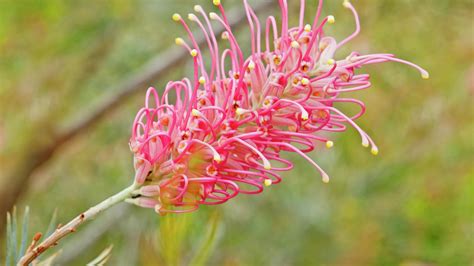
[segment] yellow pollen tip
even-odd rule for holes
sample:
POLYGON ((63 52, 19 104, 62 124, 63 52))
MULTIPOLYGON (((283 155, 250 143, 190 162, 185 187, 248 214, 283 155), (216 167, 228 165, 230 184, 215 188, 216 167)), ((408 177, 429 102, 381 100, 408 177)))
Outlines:
POLYGON ((265 179, 264 181, 264 185, 268 187, 272 185, 272 180, 270 179, 265 179))
POLYGON ((205 80, 206 81, 204 77, 201 76, 199 79, 199 83, 202 85, 205 84, 205 80))
POLYGON ((301 119, 305 121, 308 120, 309 116, 307 112, 305 112, 301 114, 301 119))
POLYGON ((210 19, 211 19, 215 20, 218 19, 218 15, 216 13, 212 12, 210 12, 209 15, 210 19))
POLYGON ((198 20, 197 19, 197 18, 194 14, 190 13, 188 15, 188 19, 192 21, 198 20))
POLYGON ((331 15, 327 17, 327 20, 329 24, 331 24, 335 23, 335 17, 332 15, 331 15))
POLYGON ((222 159, 220 155, 218 154, 214 154, 213 159, 215 161, 219 163, 223 160, 222 159))
POLYGON ((201 12, 203 10, 201 6, 199 5, 195 5, 194 7, 194 11, 197 12, 201 12))
POLYGON ((227 40, 229 37, 228 33, 226 31, 222 33, 221 37, 223 40, 227 40))
POLYGON ((299 44, 297 41, 292 41, 291 44, 292 47, 295 48, 299 48, 300 45, 299 44))
POLYGON ((237 115, 241 115, 245 113, 245 109, 241 108, 237 108, 236 111, 236 113, 237 115))
POLYGON ((308 85, 309 83, 309 79, 305 78, 301 79, 301 84, 304 85, 308 85))
POLYGON ((310 32, 312 28, 310 24, 306 24, 304 27, 304 29, 306 32, 310 32))
POLYGON ((368 142, 364 142, 363 141, 362 146, 366 148, 369 147, 369 143, 368 142))
POLYGON ((181 16, 179 14, 175 13, 174 15, 173 13, 172 19, 177 22, 181 20, 181 16))
POLYGON ((175 41, 176 45, 180 45, 180 46, 184 44, 184 40, 181 38, 176 38, 175 41))
POLYGON ((333 141, 327 141, 326 144, 326 146, 328 149, 333 147, 334 145, 333 141))
POLYGON ((195 109, 192 110, 192 115, 196 117, 200 116, 201 113, 197 110, 195 109))
POLYGON ((343 6, 346 8, 350 8, 350 4, 349 0, 344 0, 343 2, 343 6))
POLYGON ((220 0, 213 0, 213 4, 216 6, 219 6, 221 4, 220 0))
POLYGON ((373 155, 378 155, 379 151, 377 147, 372 147, 371 152, 373 155))
POLYGON ((248 65, 248 69, 251 70, 253 70, 255 67, 255 63, 252 61, 250 61, 248 65))
POLYGON ((190 55, 194 57, 195 57, 199 54, 198 53, 196 49, 192 49, 190 52, 190 55))
POLYGON ((326 174, 325 173, 322 177, 322 181, 325 183, 329 183, 330 179, 328 175, 326 174))
POLYGON ((424 72, 426 73, 422 73, 421 77, 426 80, 430 78, 430 76, 428 72, 424 72))
POLYGON ((335 64, 335 60, 333 59, 328 59, 327 64, 330 65, 334 65, 335 64))
POLYGON ((269 170, 272 168, 270 163, 269 162, 265 162, 264 165, 264 169, 269 170))

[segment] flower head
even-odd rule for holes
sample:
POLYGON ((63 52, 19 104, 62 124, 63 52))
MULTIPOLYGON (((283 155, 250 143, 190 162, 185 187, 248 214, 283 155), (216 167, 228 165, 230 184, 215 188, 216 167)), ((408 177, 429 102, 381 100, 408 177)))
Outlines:
POLYGON ((132 202, 140 206, 154 208, 158 213, 194 211, 202 204, 221 204, 241 193, 254 194, 262 192, 264 187, 281 182, 280 172, 288 171, 293 168, 292 162, 281 157, 283 151, 295 152, 312 164, 321 175, 324 182, 329 182, 329 177, 320 166, 306 154, 318 147, 318 141, 330 149, 335 143, 325 137, 327 133, 345 131, 348 125, 359 132, 363 146, 370 147, 374 155, 378 153, 378 148, 370 137, 354 121, 365 113, 364 102, 345 96, 350 92, 367 89, 371 86, 369 75, 355 71, 365 65, 390 61, 399 62, 415 67, 425 79, 429 74, 420 67, 389 54, 377 54, 363 55, 353 52, 343 59, 335 59, 337 50, 359 34, 359 16, 349 1, 344 1, 344 6, 350 10, 355 18, 356 28, 353 34, 338 42, 332 37, 324 35, 324 27, 335 22, 333 15, 321 19, 322 0, 320 1, 312 24, 304 24, 305 0, 301 0, 299 25, 290 28, 288 24, 288 8, 286 0, 279 0, 281 15, 280 26, 273 16, 268 17, 263 28, 249 4, 244 0, 244 6, 249 24, 251 56, 245 57, 230 26, 224 9, 219 1, 213 1, 220 11, 220 15, 213 12, 206 14, 201 6, 195 6, 195 14, 190 14, 187 18, 201 29, 207 42, 210 59, 205 59, 187 22, 178 14, 173 15, 173 20, 182 24, 188 35, 189 42, 177 37, 176 43, 188 50, 194 64, 194 74, 192 78, 169 82, 160 96, 153 87, 148 90, 144 107, 138 113, 134 122, 130 144, 135 160, 135 182, 141 186, 132 202), (222 49, 213 33, 211 19, 222 25, 225 30, 221 37, 228 45, 222 49), (335 103, 358 105, 361 111, 354 115, 347 115, 335 107, 335 103))

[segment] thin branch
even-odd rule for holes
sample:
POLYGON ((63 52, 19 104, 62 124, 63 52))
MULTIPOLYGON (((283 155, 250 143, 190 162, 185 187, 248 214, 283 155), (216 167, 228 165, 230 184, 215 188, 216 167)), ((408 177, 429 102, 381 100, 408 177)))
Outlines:
MULTIPOLYGON (((23 159, 24 164, 17 168, 7 179, 9 181, 0 191, 2 198, 0 202, 0 215, 4 216, 27 190, 31 178, 35 171, 47 163, 62 146, 90 128, 107 115, 113 112, 133 95, 145 89, 154 81, 163 77, 169 72, 177 68, 181 67, 189 56, 188 52, 178 47, 173 47, 160 54, 151 60, 134 75, 107 89, 107 91, 113 92, 103 98, 96 108, 83 108, 85 109, 94 109, 67 129, 57 134, 49 144, 42 146, 29 153, 28 157, 23 159)), ((244 24, 246 20, 245 12, 238 11, 236 9, 229 11, 229 22, 232 28, 238 27, 244 24)), ((253 6, 257 12, 269 9, 272 5, 272 1, 259 1, 253 6)), ((205 39, 202 35, 198 35, 197 41, 200 46, 205 45, 205 39)), ((0 219, 0 232, 4 232, 4 219, 0 219)), ((224 29, 218 28, 215 32, 216 36, 220 35, 224 29)))
POLYGON ((123 223, 126 217, 130 216, 132 206, 128 205, 120 205, 112 208, 102 216, 94 220, 81 231, 81 234, 76 236, 73 241, 68 240, 67 242, 63 243, 63 252, 56 262, 61 265, 69 265, 74 259, 83 254, 86 249, 91 246, 110 230, 114 229, 113 225, 119 223, 123 223))
POLYGON ((87 221, 95 217, 100 213, 104 211, 127 198, 129 198, 134 190, 138 187, 135 183, 133 185, 106 199, 100 203, 90 208, 86 211, 81 213, 64 226, 60 227, 52 234, 46 239, 34 248, 29 248, 25 255, 19 261, 18 265, 28 265, 33 262, 33 260, 50 248, 57 245, 59 241, 68 235, 76 231, 78 227, 87 221))

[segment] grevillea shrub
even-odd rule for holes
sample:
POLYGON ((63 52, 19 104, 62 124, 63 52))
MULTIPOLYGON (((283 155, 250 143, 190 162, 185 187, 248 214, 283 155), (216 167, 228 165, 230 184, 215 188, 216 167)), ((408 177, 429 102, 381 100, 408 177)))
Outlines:
POLYGON ((324 34, 324 29, 335 22, 334 16, 321 17, 323 0, 320 0, 314 18, 309 24, 304 24, 305 0, 300 0, 299 24, 290 28, 287 0, 278 0, 282 16, 279 24, 274 16, 269 16, 262 25, 247 1, 243 2, 250 30, 250 42, 251 54, 245 56, 231 28, 224 9, 219 0, 212 1, 221 14, 212 12, 208 14, 199 6, 194 7, 195 14, 188 14, 189 23, 177 13, 171 18, 182 25, 187 34, 187 39, 177 38, 176 43, 188 51, 193 60, 194 68, 192 77, 170 82, 159 93, 153 88, 148 89, 144 106, 139 110, 132 127, 130 147, 134 155, 135 178, 132 185, 80 214, 64 226, 60 227, 40 244, 38 233, 19 264, 26 265, 80 225, 116 203, 124 201, 155 210, 158 214, 189 212, 198 209, 201 204, 212 205, 221 204, 240 194, 259 194, 269 185, 281 183, 283 173, 287 174, 295 167, 290 160, 284 158, 284 152, 296 153, 306 159, 320 174, 324 182, 329 182, 329 176, 307 153, 325 146, 330 149, 333 145, 331 132, 343 132, 350 126, 359 133, 362 145, 370 148, 375 156, 379 151, 371 137, 354 122, 365 113, 365 105, 362 101, 349 97, 351 92, 367 89, 371 86, 369 75, 361 72, 360 68, 366 65, 392 61, 405 64, 418 70, 423 78, 429 78, 428 72, 416 65, 384 53, 364 55, 354 52, 340 58, 335 53, 359 34, 360 28, 357 12, 349 1, 342 2, 355 18, 355 29, 353 33, 340 41, 324 34), (204 35, 209 55, 204 56, 188 24, 193 23, 204 35), (350 115, 345 114, 335 106, 354 105, 359 108, 358 114, 350 115), (213 27, 217 24, 224 28, 222 36, 214 36, 213 27))
POLYGON ((378 148, 370 137, 354 121, 365 113, 365 105, 362 101, 350 97, 350 93, 371 87, 370 76, 357 70, 366 65, 391 61, 403 63, 418 69, 423 78, 428 78, 428 72, 409 62, 396 58, 391 54, 374 54, 364 55, 354 52, 339 60, 335 55, 338 49, 358 35, 360 28, 358 14, 350 2, 345 1, 343 5, 353 13, 356 26, 352 34, 339 42, 334 38, 324 34, 324 28, 336 21, 333 15, 320 19, 322 0, 311 24, 304 24, 305 0, 301 1, 299 24, 291 28, 288 22, 288 9, 286 1, 280 0, 281 24, 271 15, 262 26, 248 3, 244 0, 244 5, 250 27, 250 39, 251 55, 245 56, 232 30, 220 1, 214 1, 221 15, 212 12, 208 14, 199 6, 194 7, 195 14, 188 14, 188 20, 199 28, 207 41, 209 56, 204 56, 187 22, 177 13, 172 18, 183 26, 188 35, 188 41, 178 37, 175 42, 189 51, 194 63, 193 77, 169 82, 159 95, 153 87, 148 90, 144 107, 139 111, 133 124, 130 146, 135 158, 135 182, 141 186, 136 198, 127 200, 143 207, 153 208, 160 214, 171 212, 187 212, 195 210, 202 204, 212 205, 223 203, 239 194, 257 194, 262 192, 265 186, 280 183, 282 179, 281 173, 290 171, 294 166, 292 162, 282 157, 282 151, 294 152, 305 158, 320 174, 324 182, 329 182, 329 176, 307 153, 319 148, 318 142, 329 148, 333 146, 333 141, 327 138, 331 132, 341 132, 351 127, 358 131, 364 147, 370 147, 375 156, 378 152, 378 148), (220 38, 226 43, 225 48, 217 42, 218 36, 213 35, 211 19, 226 29, 220 38), (350 116, 335 108, 336 104, 356 105, 360 109, 357 114, 350 116))

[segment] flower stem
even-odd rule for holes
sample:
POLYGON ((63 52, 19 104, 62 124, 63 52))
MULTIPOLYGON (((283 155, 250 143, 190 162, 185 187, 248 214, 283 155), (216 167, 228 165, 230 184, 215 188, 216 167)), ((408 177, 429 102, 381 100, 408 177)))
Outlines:
POLYGON ((115 194, 96 205, 90 208, 86 211, 81 213, 64 226, 59 227, 46 239, 37 246, 34 245, 30 246, 23 257, 22 257, 18 263, 18 265, 28 265, 41 254, 51 247, 56 245, 60 240, 71 233, 75 232, 78 227, 85 222, 95 217, 100 213, 118 203, 123 201, 131 196, 133 191, 137 189, 138 185, 134 183, 134 184, 115 194))

